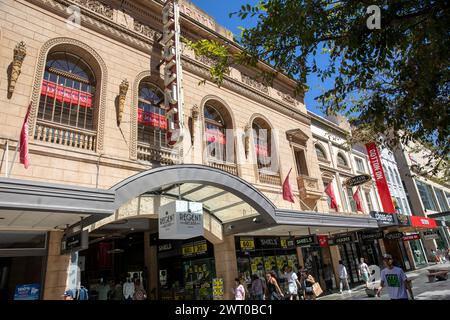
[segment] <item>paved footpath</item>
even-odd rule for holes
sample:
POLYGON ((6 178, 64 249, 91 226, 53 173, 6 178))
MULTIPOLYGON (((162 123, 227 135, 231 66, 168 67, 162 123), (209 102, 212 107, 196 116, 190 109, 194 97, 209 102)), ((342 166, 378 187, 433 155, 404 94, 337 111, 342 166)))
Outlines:
MULTIPOLYGON (((416 300, 450 300, 450 279, 443 281, 437 281, 432 283, 428 282, 428 269, 444 269, 449 271, 449 279, 450 277, 450 263, 444 264, 433 264, 421 269, 414 270, 406 273, 408 278, 412 280, 413 292, 416 300)), ((343 294, 335 293, 320 297, 316 300, 390 300, 386 289, 383 289, 381 297, 368 297, 364 290, 364 286, 359 286, 354 288, 353 288, 351 293, 344 292, 343 294)))

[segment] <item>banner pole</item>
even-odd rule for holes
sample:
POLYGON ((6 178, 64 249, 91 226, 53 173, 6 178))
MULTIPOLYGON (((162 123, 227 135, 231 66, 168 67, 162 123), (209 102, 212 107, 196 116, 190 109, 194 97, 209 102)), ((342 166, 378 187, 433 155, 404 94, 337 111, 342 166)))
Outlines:
POLYGON ((15 160, 16 160, 17 154, 20 148, 20 139, 17 144, 16 149, 14 153, 14 155, 11 163, 10 168, 8 172, 8 177, 11 174, 15 160))

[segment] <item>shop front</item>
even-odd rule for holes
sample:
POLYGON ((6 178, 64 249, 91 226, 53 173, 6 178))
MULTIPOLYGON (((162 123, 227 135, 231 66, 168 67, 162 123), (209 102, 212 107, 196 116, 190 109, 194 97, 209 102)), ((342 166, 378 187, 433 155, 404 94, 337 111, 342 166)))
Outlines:
POLYGON ((420 233, 408 233, 404 235, 403 240, 404 242, 408 242, 410 246, 416 268, 419 267, 426 266, 428 262, 422 245, 420 233))
POLYGON ((47 254, 47 232, 30 231, 26 232, 20 231, 2 231, 0 234, 0 301, 11 300, 38 300, 43 298, 44 278, 47 254))
MULTIPOLYGON (((185 240, 158 240, 157 243, 159 299, 164 300, 213 300, 213 280, 216 276, 215 266, 214 249, 213 244, 201 236, 185 240)), ((155 240, 155 235, 151 237, 155 240)))
POLYGON ((382 253, 379 243, 379 239, 383 239, 383 233, 382 229, 377 231, 371 231, 373 232, 367 231, 358 233, 358 242, 360 246, 360 257, 363 257, 368 265, 376 265, 381 267, 383 266, 382 253))
POLYGON ((255 274, 260 278, 265 279, 265 274, 274 272, 279 280, 280 287, 283 291, 287 292, 287 283, 284 275, 284 271, 287 266, 291 266, 294 272, 299 272, 299 266, 294 239, 290 237, 278 237, 274 236, 262 237, 258 237, 241 236, 235 238, 236 256, 239 276, 245 279, 248 285, 251 283, 251 276, 255 274))

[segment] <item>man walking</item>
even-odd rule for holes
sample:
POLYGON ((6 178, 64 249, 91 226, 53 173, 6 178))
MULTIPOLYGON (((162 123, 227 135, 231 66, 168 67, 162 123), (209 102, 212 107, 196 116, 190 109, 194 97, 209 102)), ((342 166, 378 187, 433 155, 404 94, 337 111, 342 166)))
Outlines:
POLYGON ((351 292, 348 282, 348 273, 346 268, 343 264, 342 260, 339 260, 339 269, 338 269, 340 281, 340 289, 339 293, 342 294, 343 286, 348 290, 348 293, 352 293, 351 292))
POLYGON ((414 296, 412 290, 411 283, 402 269, 393 265, 393 257, 389 254, 385 254, 383 257, 384 264, 387 266, 381 272, 381 276, 380 287, 377 292, 377 296, 380 297, 382 289, 387 285, 389 295, 392 300, 408 300, 408 296, 407 289, 409 292, 412 300, 414 300, 414 296))
POLYGON ((365 262, 363 257, 361 257, 360 260, 359 268, 358 272, 360 277, 362 277, 362 278, 365 283, 366 288, 368 288, 369 274, 369 268, 367 264, 365 262))

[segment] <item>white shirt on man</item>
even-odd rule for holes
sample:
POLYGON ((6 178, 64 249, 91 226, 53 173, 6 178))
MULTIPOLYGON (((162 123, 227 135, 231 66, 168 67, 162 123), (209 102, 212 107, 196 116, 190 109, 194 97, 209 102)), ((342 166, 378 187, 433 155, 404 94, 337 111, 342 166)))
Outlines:
POLYGON ((339 264, 339 268, 338 270, 340 279, 346 279, 348 276, 348 274, 345 266, 341 264, 339 264))
POLYGON ((391 299, 408 299, 408 296, 405 284, 407 277, 402 269, 394 266, 392 269, 386 268, 381 271, 381 280, 387 288, 389 295, 391 299))
POLYGON ((135 286, 133 282, 125 282, 123 286, 123 294, 125 298, 126 299, 133 298, 135 291, 135 286))

